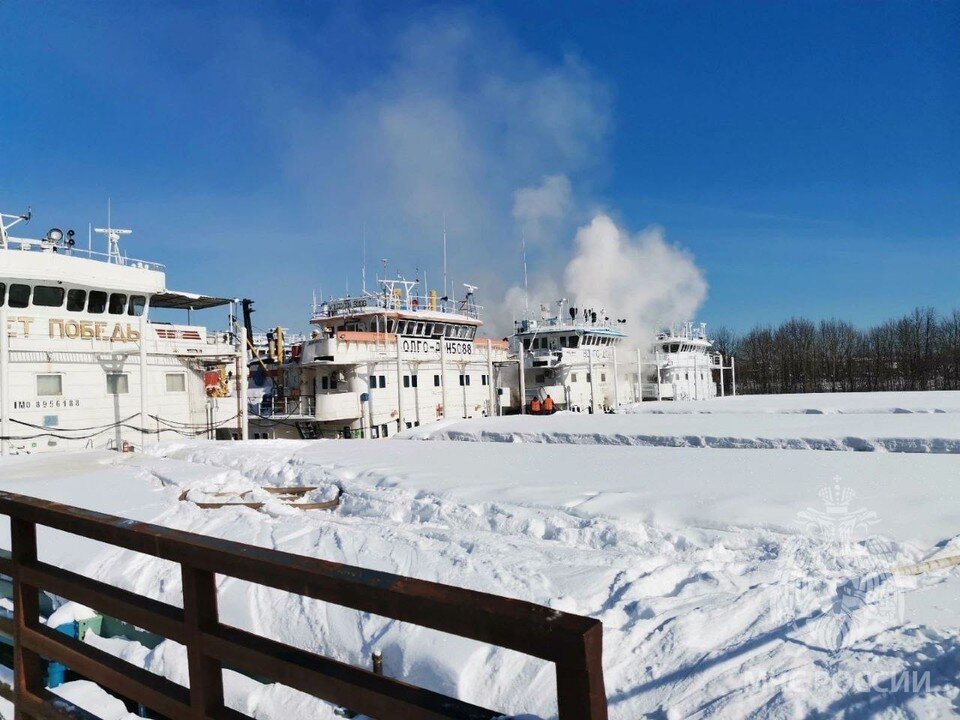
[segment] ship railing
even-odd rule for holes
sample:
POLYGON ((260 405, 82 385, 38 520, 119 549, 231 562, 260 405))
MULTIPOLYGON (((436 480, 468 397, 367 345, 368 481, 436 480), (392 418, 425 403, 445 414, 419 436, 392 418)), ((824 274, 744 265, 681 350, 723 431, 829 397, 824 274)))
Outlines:
POLYGON ((391 310, 409 312, 426 311, 462 315, 476 319, 479 319, 483 307, 470 300, 447 300, 421 295, 411 295, 404 297, 369 295, 361 297, 336 300, 315 305, 313 309, 313 319, 347 316, 370 310, 391 310))
POLYGON ((5 246, 0 246, 1 249, 37 252, 90 259, 110 264, 114 264, 126 267, 163 272, 165 268, 164 264, 133 258, 112 256, 107 254, 76 247, 67 247, 60 244, 55 244, 48 242, 9 237, 5 246))
POLYGON ((315 417, 316 405, 315 398, 310 396, 302 397, 274 397, 266 398, 260 402, 257 410, 259 415, 272 417, 281 416, 315 417))
POLYGON ((17 718, 95 718, 45 688, 43 658, 59 663, 85 678, 157 714, 173 719, 216 718, 248 720, 250 716, 225 706, 223 669, 229 668, 267 682, 280 683, 363 715, 377 718, 491 720, 504 714, 389 677, 382 666, 371 671, 221 622, 217 577, 222 576, 508 649, 554 663, 559 720, 607 720, 607 710, 602 667, 602 624, 598 620, 523 601, 169 528, 1 491, 0 514, 10 516, 10 556, 0 559, 0 572, 12 577, 13 619, 0 618, 0 629, 13 637, 14 699, 17 718), (188 688, 43 624, 39 617, 41 591, 76 602, 186 646, 188 688), (81 537, 178 564, 182 587, 182 606, 160 601, 42 561, 38 556, 37 525, 67 533, 66 543, 81 537))

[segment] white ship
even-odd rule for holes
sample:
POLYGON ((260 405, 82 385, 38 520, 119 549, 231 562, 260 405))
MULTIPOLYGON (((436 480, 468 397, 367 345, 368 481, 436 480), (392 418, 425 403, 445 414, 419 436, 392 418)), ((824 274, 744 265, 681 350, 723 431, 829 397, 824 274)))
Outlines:
POLYGON ((507 342, 478 337, 481 307, 475 303, 475 287, 468 285, 462 300, 452 301, 434 291, 418 295, 419 280, 379 279, 380 291, 315 303, 310 323, 317 329, 276 368, 266 365, 253 368, 254 384, 272 385, 272 392, 252 407, 251 429, 253 437, 350 438, 384 438, 404 430, 446 418, 468 418, 499 413, 510 394, 500 395, 500 366, 508 359, 507 342))
POLYGON ((511 350, 522 370, 519 386, 525 412, 529 412, 535 398, 541 405, 549 395, 556 409, 589 412, 611 412, 623 404, 648 400, 704 400, 727 394, 726 377, 731 379, 731 394, 735 394, 735 378, 732 357, 726 366, 721 354, 713 351, 704 324, 685 323, 680 327, 658 333, 648 350, 627 348, 624 319, 611 319, 602 311, 570 307, 564 312, 565 300, 558 300, 558 314, 551 316, 548 306, 541 306, 542 316, 539 320, 525 319, 516 322, 516 331, 511 340, 511 350))
POLYGON ((627 337, 622 330, 623 320, 609 318, 595 310, 570 307, 564 312, 565 300, 558 300, 558 313, 551 317, 548 306, 542 306, 542 316, 540 320, 528 319, 517 321, 516 330, 511 339, 511 349, 522 368, 519 391, 524 408, 529 408, 534 398, 542 403, 549 396, 557 409, 590 412, 610 412, 622 403, 636 401, 639 376, 635 362, 631 371, 630 357, 617 359, 618 348, 627 337))
POLYGON ((648 361, 642 389, 642 399, 647 400, 705 400, 727 394, 726 379, 728 370, 731 381, 731 394, 735 394, 735 374, 733 357, 729 358, 729 365, 725 365, 722 354, 712 350, 712 344, 707 336, 705 322, 698 325, 689 322, 677 327, 662 331, 657 334, 648 361))
POLYGON ((131 231, 109 227, 96 229, 107 240, 107 254, 77 248, 73 231, 50 230, 40 239, 13 237, 9 230, 30 219, 30 212, 22 215, 0 214, 0 436, 0 450, 5 454, 81 448, 137 448, 158 437, 243 437, 246 407, 237 400, 246 394, 242 335, 209 333, 205 327, 190 324, 190 311, 225 305, 233 305, 231 300, 167 290, 163 265, 128 258, 120 252, 120 239, 131 231), (150 319, 152 311, 174 309, 187 311, 187 324, 173 324, 150 319))

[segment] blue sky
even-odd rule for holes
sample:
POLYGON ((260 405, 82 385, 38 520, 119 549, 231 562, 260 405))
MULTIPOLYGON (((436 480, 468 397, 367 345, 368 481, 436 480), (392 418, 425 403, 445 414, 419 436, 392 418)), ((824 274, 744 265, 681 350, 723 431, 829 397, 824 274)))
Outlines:
POLYGON ((452 279, 478 283, 484 303, 495 307, 520 277, 516 192, 561 176, 570 186, 562 210, 529 225, 531 272, 545 282, 562 277, 577 229, 603 211, 631 234, 653 225, 692 256, 710 288, 697 319, 742 328, 795 316, 839 316, 863 325, 924 305, 953 310, 960 264, 960 11, 959 3, 607 3, 498 2, 469 5, 378 3, 7 3, 0 4, 5 35, 0 64, 4 100, 0 114, 0 205, 6 213, 34 207, 33 235, 53 225, 75 227, 83 236, 88 222, 103 222, 108 195, 118 223, 135 229, 127 252, 167 263, 170 287, 255 298, 258 324, 304 327, 313 288, 328 293, 359 289, 360 231, 365 227, 371 276, 381 257, 411 276, 419 266, 436 286, 440 275, 440 233, 446 216, 452 279))

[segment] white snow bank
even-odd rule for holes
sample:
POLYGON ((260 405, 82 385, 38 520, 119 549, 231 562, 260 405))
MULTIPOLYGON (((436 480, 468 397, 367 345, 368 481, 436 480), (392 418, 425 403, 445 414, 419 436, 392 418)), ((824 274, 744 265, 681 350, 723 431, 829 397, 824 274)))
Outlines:
MULTIPOLYGON (((942 716, 956 703, 960 655, 955 568, 909 576, 891 571, 931 557, 960 553, 960 464, 950 455, 712 450, 622 446, 470 443, 256 441, 248 443, 171 443, 94 468, 53 460, 45 478, 41 457, 4 476, 6 490, 69 498, 83 506, 206 534, 516 597, 599 618, 604 624, 604 663, 611 718, 668 717, 942 716), (281 515, 244 508, 202 509, 178 497, 212 478, 245 484, 336 485, 344 490, 336 511, 294 511, 281 515), (860 526, 852 543, 803 531, 814 520, 828 522, 851 515, 860 526), (907 672, 926 678, 923 692, 883 692, 876 687, 907 672), (827 504, 818 492, 838 485, 856 492, 827 504)), ((555 718, 553 667, 525 656, 220 577, 221 618, 228 623, 368 668, 371 650, 382 648, 387 674, 496 709, 535 718, 555 718)), ((181 603, 179 568, 140 555, 81 541, 57 542, 57 534, 41 530, 42 559, 174 604, 181 603)), ((331 708, 283 687, 227 677, 231 705, 261 718, 333 717, 331 708)), ((137 644, 88 636, 87 640, 178 682, 187 682, 181 647, 167 642, 150 651, 137 644)), ((0 546, 9 547, 7 524, 0 523, 0 546)))
MULTIPOLYGON (((960 418, 955 407, 946 402, 923 405, 916 402, 890 405, 893 401, 848 403, 827 399, 816 406, 806 399, 814 396, 750 396, 691 403, 647 403, 625 407, 617 414, 593 414, 564 412, 549 416, 508 416, 463 420, 439 426, 429 425, 401 432, 395 438, 405 439, 594 445, 628 445, 700 448, 783 449, 867 451, 960 454, 960 418), (768 406, 756 398, 770 398, 768 406)), ((960 393, 931 393, 954 396, 960 393)))
POLYGON ((47 619, 46 624, 50 627, 57 628, 63 625, 80 621, 90 619, 96 616, 96 612, 90 608, 72 601, 68 601, 59 606, 47 619))
POLYGON ((620 413, 666 413, 670 414, 727 413, 809 414, 960 413, 960 391, 902 391, 896 392, 830 393, 816 393, 769 395, 748 395, 730 396, 703 401, 659 401, 638 403, 624 406, 620 409, 620 413))
POLYGON ((91 682, 83 680, 78 680, 65 683, 51 691, 73 704, 97 716, 103 720, 138 720, 137 716, 127 711, 123 702, 105 691, 99 686, 91 682))

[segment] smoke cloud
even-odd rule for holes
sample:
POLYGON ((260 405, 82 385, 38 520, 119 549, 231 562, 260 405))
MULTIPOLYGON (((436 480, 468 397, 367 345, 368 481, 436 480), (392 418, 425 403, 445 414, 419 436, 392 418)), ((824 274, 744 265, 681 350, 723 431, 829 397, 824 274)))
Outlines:
POLYGON ((628 320, 624 328, 633 347, 645 347, 659 327, 692 319, 707 295, 707 282, 690 254, 681 248, 666 241, 663 229, 655 226, 633 235, 622 229, 608 215, 600 213, 577 231, 574 242, 574 254, 565 267, 562 284, 538 278, 527 299, 522 287, 511 288, 506 297, 515 317, 522 317, 527 306, 535 316, 539 315, 541 303, 552 305, 558 298, 565 297, 569 305, 596 310, 599 316, 628 320))
POLYGON ((572 188, 569 179, 563 175, 552 175, 545 178, 539 186, 521 188, 514 193, 513 216, 523 236, 528 243, 546 243, 556 239, 556 233, 561 223, 571 210, 572 204, 572 188))

